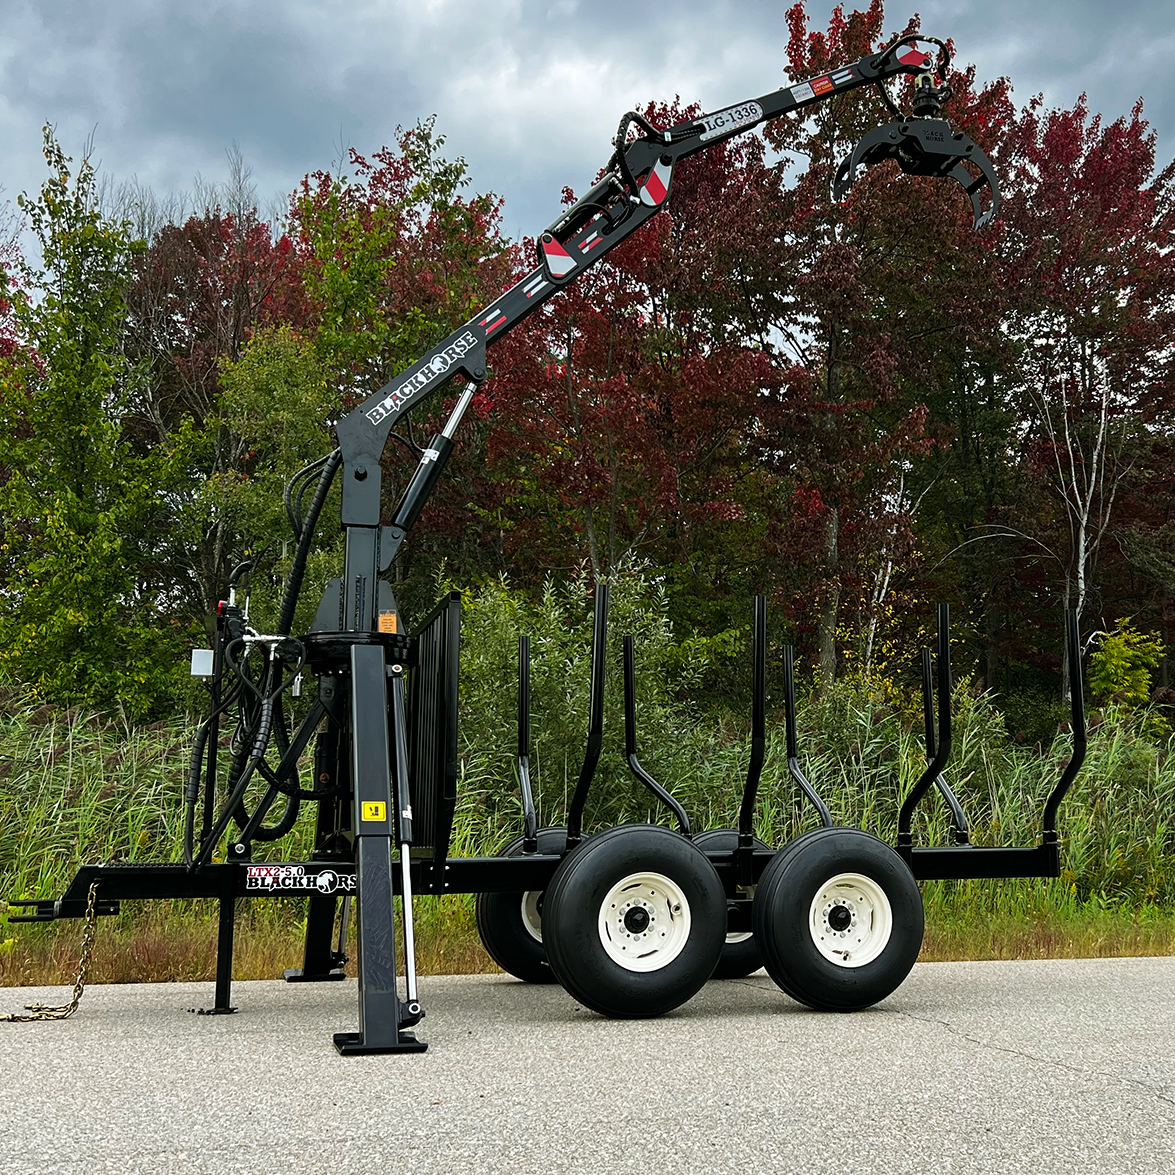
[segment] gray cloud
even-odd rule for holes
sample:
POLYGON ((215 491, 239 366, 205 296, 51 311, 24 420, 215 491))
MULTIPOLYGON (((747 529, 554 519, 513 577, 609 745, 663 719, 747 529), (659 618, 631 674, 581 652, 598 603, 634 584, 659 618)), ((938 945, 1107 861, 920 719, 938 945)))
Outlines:
MULTIPOLYGON (((556 212, 564 183, 582 189, 610 154, 609 139, 619 114, 638 102, 678 95, 711 108, 782 85, 787 33, 783 5, 762 0, 646 6, 503 0, 491 5, 463 0, 369 0, 359 3, 270 0, 197 6, 172 0, 123 0, 117 5, 9 0, 0 34, 0 181, 9 196, 40 184, 39 126, 48 119, 74 154, 95 127, 95 155, 113 179, 135 177, 160 191, 189 187, 196 172, 213 179, 225 174, 225 148, 236 142, 251 165, 262 200, 291 190, 306 171, 332 164, 344 143, 368 152, 391 140, 396 128, 436 112, 449 152, 466 156, 475 187, 506 196, 506 229, 512 236, 539 230, 556 212)), ((1021 103, 1040 90, 1050 103, 1070 105, 1083 90, 1108 119, 1127 113, 1140 94, 1160 135, 1160 161, 1167 161, 1175 125, 1175 98, 1169 78, 1171 0, 1109 6, 1097 0, 1045 0, 1030 7, 1005 0, 921 0, 925 31, 954 38, 962 61, 975 61, 981 80, 1008 74, 1021 103)), ((887 29, 901 28, 909 9, 890 3, 887 29)), ((813 2, 812 24, 821 27, 831 5, 813 2)))

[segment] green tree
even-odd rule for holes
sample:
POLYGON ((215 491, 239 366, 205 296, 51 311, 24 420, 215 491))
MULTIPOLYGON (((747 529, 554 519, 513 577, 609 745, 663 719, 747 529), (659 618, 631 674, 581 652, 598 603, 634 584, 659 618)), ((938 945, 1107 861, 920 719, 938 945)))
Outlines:
MULTIPOLYGON (((261 573, 251 577, 252 612, 264 627, 276 621, 284 579, 291 565, 294 543, 284 506, 286 488, 300 468, 329 452, 332 446, 328 425, 337 410, 338 396, 309 342, 288 326, 258 329, 237 361, 222 360, 219 373, 221 426, 237 440, 242 452, 237 468, 215 471, 203 484, 189 517, 215 518, 240 544, 233 558, 256 558, 266 552, 261 573)), ((342 563, 337 501, 332 501, 320 515, 319 536, 301 597, 294 631, 308 627, 316 609, 321 589, 342 563)), ((312 496, 316 478, 310 479, 308 494, 312 496)))
MULTIPOLYGON (((499 199, 487 194, 463 195, 470 182, 464 160, 443 158, 444 140, 430 119, 397 134, 396 144, 367 157, 351 150, 347 175, 320 171, 307 176, 292 202, 290 228, 309 311, 302 331, 328 385, 337 390, 339 409, 346 411, 386 383, 509 285, 520 260, 499 233, 499 199)), ((410 612, 431 602, 437 571, 443 565, 467 582, 499 570, 492 545, 486 542, 481 515, 492 496, 485 469, 485 426, 473 411, 462 428, 460 457, 451 464, 408 543, 401 549, 391 570, 401 604, 410 612)), ((418 459, 400 444, 389 444, 383 455, 385 510, 390 513, 418 459)), ((457 393, 451 385, 413 414, 413 426, 426 437, 457 393)))
POLYGON ((130 265, 139 247, 124 224, 105 219, 98 204, 93 164, 84 156, 75 173, 50 127, 44 128, 44 154, 51 173, 37 197, 22 195, 18 201, 41 248, 41 268, 22 263, 6 290, 22 346, 0 360, 0 425, 8 441, 0 503, 5 607, 0 614, 0 674, 57 703, 108 706, 115 697, 130 715, 145 716, 165 706, 181 632, 156 624, 157 596, 145 570, 157 502, 146 468, 128 453, 120 425, 122 406, 136 374, 120 348, 130 265))
POLYGON ((1114 631, 1102 634, 1101 646, 1090 656, 1089 684, 1092 694, 1097 698, 1108 700, 1118 695, 1128 708, 1145 704, 1150 697, 1151 676, 1150 671, 1158 665, 1164 650, 1164 642, 1156 633, 1141 633, 1126 619, 1118 619, 1114 631))

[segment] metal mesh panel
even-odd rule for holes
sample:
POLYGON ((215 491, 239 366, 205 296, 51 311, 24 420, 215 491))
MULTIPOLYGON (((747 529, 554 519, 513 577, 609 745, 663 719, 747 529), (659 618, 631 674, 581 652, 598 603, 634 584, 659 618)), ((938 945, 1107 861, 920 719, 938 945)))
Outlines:
POLYGON ((460 613, 460 592, 452 592, 437 608, 416 634, 416 662, 408 675, 409 776, 413 813, 414 846, 411 855, 442 861, 447 853, 456 798, 457 760, 457 723, 460 613))

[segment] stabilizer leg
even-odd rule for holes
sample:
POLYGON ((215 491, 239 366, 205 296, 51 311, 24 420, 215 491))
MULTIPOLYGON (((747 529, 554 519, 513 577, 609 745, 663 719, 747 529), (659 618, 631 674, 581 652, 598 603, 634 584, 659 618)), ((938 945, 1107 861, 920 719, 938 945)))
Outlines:
POLYGON ((396 939, 394 920, 392 842, 395 825, 391 783, 392 752, 389 736, 385 658, 382 646, 355 646, 351 649, 352 776, 355 800, 356 866, 358 905, 357 930, 359 974, 359 1033, 334 1033, 335 1048, 343 1055, 424 1051, 428 1046, 402 1027, 408 1021, 397 994, 396 939))
POLYGON ((212 1009, 198 1008, 187 1009, 200 1015, 223 1015, 236 1013, 237 1009, 230 1004, 234 940, 235 896, 230 875, 225 875, 228 879, 219 899, 216 978, 215 983, 214 1005, 212 1009))
MULTIPOLYGON (((342 968, 346 961, 344 928, 337 950, 332 945, 337 899, 335 894, 314 893, 309 898, 303 963, 301 968, 284 970, 283 977, 288 982, 344 981, 346 975, 342 968)), ((316 858, 335 831, 337 800, 320 801, 316 825, 315 854, 316 858)), ((321 777, 323 750, 320 746, 316 761, 316 777, 321 777)), ((337 739, 331 739, 328 750, 337 752, 337 739)), ((330 761, 330 772, 334 773, 337 765, 330 761)), ((326 859, 331 859, 334 854, 326 854, 326 859)))
POLYGON ((313 894, 309 897, 303 964, 301 968, 284 970, 283 977, 288 982, 308 982, 339 981, 347 979, 332 944, 337 900, 335 895, 313 894))

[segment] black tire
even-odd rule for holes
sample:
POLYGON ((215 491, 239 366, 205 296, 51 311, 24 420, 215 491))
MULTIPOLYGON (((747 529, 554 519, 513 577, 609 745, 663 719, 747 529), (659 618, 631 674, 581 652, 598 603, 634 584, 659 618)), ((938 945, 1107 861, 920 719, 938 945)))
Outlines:
MULTIPOLYGON (((711 979, 735 979, 745 977, 760 969, 763 965, 761 955, 752 932, 732 932, 728 930, 719 960, 711 979)), ((738 831, 733 829, 715 829, 702 832, 693 838, 693 844, 704 850, 734 851, 738 843, 738 831)), ((753 843, 755 849, 769 849, 766 844, 756 838, 753 843)), ((750 886, 747 895, 753 898, 757 886, 750 886)))
MULTIPOLYGON (((808 840, 826 830, 822 827, 801 834, 791 841, 786 843, 769 864, 769 868, 779 869, 786 867, 777 863, 789 859, 799 850, 803 847, 808 840)), ((785 993, 798 1002, 804 1002, 800 995, 790 988, 785 975, 773 972, 768 967, 768 971, 773 980, 785 993)), ((755 925, 755 908, 753 904, 752 911, 752 924, 755 925)), ((756 899, 760 888, 756 885, 756 899)), ((756 945, 758 949, 759 940, 755 938, 756 945)), ((759 885, 763 880, 761 874, 759 885)), ((762 950, 759 957, 762 958, 762 950)))
POLYGON ((545 943, 551 968, 568 992, 584 1005, 613 1018, 642 1018, 660 1015, 685 1003, 705 985, 721 955, 725 929, 725 895, 717 874, 703 852, 682 835, 657 825, 624 825, 599 833, 565 858, 548 887, 544 911, 545 943))
POLYGON ((826 828, 805 834, 788 845, 768 865, 759 881, 753 908, 754 933, 767 970, 782 990, 798 1001, 821 1011, 856 1011, 870 1006, 889 996, 905 980, 917 958, 924 934, 924 915, 920 892, 909 868, 893 849, 872 835, 856 829, 826 828))
MULTIPOLYGON (((545 908, 545 894, 514 891, 478 893, 475 902, 475 915, 478 934, 488 954, 505 971, 524 982, 540 984, 557 982, 547 959, 542 932, 542 915, 545 908)), ((538 852, 544 854, 563 854, 566 843, 566 828, 543 828, 537 832, 538 852)), ((519 837, 503 850, 502 856, 522 856, 523 837, 519 837)))

